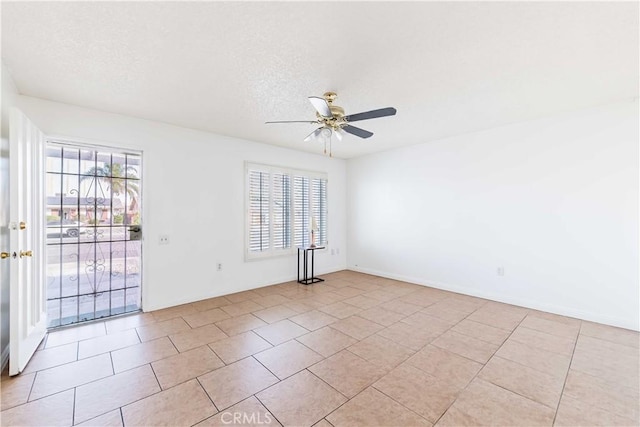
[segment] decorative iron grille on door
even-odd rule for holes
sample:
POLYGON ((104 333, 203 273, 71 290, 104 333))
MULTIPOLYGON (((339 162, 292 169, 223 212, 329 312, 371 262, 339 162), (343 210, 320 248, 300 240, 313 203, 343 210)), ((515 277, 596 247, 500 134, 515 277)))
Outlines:
POLYGON ((141 229, 140 214, 141 190, 141 154, 112 152, 90 148, 55 144, 51 143, 47 147, 46 217, 47 225, 47 296, 49 327, 61 326, 139 310, 141 306, 141 229))

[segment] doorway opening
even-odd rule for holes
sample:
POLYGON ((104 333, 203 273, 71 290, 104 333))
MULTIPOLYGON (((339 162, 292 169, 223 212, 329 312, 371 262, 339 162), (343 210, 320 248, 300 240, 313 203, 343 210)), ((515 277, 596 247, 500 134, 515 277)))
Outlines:
POLYGON ((142 241, 141 207, 142 173, 142 153, 123 151, 57 142, 48 142, 46 149, 46 198, 45 202, 47 258, 46 263, 48 328, 52 328, 141 310, 142 241))

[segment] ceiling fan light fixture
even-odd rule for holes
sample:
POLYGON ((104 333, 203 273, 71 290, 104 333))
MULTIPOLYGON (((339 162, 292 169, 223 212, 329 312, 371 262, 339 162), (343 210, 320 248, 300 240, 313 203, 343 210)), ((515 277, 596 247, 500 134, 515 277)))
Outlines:
POLYGON ((307 142, 314 138, 315 138, 319 136, 322 130, 322 128, 318 128, 309 134, 304 140, 304 142, 307 142))

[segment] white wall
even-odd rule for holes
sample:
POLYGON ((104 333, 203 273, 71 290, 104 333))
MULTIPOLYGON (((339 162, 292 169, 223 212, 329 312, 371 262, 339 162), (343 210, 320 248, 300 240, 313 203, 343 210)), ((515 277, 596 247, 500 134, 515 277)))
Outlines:
POLYGON ((639 330, 638 237, 638 99, 628 102, 502 127, 348 160, 348 266, 352 269, 433 286, 519 305, 639 330), (497 267, 504 267, 504 277, 497 274, 497 267))
POLYGON ((329 250, 317 254, 316 266, 319 273, 346 269, 346 161, 213 134, 204 132, 27 97, 19 96, 17 105, 49 136, 63 136, 87 139, 124 148, 143 150, 143 184, 142 189, 144 229, 143 254, 144 310, 150 310, 294 279, 296 275, 296 255, 245 262, 245 161, 255 162, 328 172, 329 248, 339 249, 339 255, 331 255, 329 250), (160 234, 169 234, 171 244, 160 246, 158 242, 160 234), (216 262, 224 264, 221 272, 216 271, 216 262))
MULTIPOLYGON (((5 65, 1 62, 1 111, 0 126, 1 130, 0 147, 0 251, 9 252, 9 231, 8 227, 9 215, 9 109, 15 105, 18 94, 17 89, 5 65)), ((0 365, 3 369, 8 358, 9 328, 9 260, 5 259, 0 262, 0 365)))

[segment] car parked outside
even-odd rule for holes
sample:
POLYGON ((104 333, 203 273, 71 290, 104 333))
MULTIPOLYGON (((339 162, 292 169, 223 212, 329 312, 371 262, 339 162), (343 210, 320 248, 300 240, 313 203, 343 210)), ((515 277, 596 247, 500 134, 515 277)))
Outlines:
POLYGON ((61 234, 65 236, 72 237, 77 237, 81 234, 86 234, 87 231, 84 224, 78 221, 70 220, 47 221, 47 225, 48 229, 48 234, 61 234))

